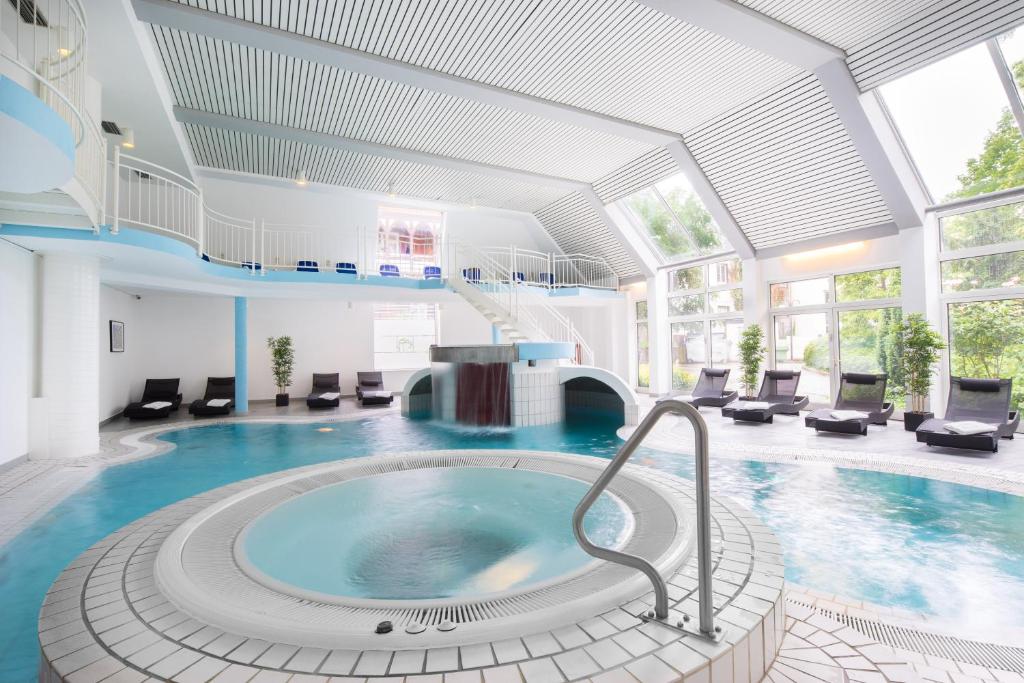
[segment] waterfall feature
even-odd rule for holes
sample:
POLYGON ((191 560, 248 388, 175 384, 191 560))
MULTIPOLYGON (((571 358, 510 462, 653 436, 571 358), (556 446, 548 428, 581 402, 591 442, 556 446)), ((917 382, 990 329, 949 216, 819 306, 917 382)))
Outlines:
POLYGON ((432 412, 434 418, 447 422, 481 426, 506 426, 511 424, 511 367, 518 359, 517 348, 512 345, 487 345, 483 346, 436 346, 431 348, 432 412))

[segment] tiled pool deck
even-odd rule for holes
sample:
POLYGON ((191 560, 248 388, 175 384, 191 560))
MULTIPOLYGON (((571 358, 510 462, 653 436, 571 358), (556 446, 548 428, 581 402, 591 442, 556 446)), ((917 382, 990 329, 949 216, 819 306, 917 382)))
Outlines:
MULTIPOLYGON (((778 683, 813 681, 857 681, 875 683, 929 680, 938 683, 973 683, 981 681, 1024 683, 1020 667, 1013 671, 912 650, 886 647, 831 616, 857 616, 883 623, 912 624, 913 616, 787 585, 786 633, 777 661, 766 678, 778 683)), ((822 436, 804 427, 802 417, 778 417, 774 425, 745 425, 722 419, 715 411, 703 410, 711 432, 712 456, 777 461, 817 461, 844 466, 925 476, 1024 495, 1024 460, 1020 441, 1002 441, 999 454, 971 454, 919 445, 898 421, 885 428, 872 428, 869 437, 822 436)), ((73 462, 24 462, 0 472, 0 544, 4 543, 106 466, 155 455, 164 449, 145 438, 152 433, 196 422, 187 417, 160 424, 131 425, 118 421, 103 429, 103 453, 73 462)), ((389 675, 377 679, 395 683, 491 683, 568 680, 559 664, 528 679, 521 665, 496 661, 488 674, 482 669, 444 674, 389 675)), ((312 673, 275 674, 235 662, 222 669, 206 671, 193 662, 169 680, 269 680, 366 682, 366 677, 350 671, 343 677, 312 673)), ((311 414, 301 405, 282 411, 271 406, 256 406, 248 420, 304 420, 357 419, 398 410, 362 411, 345 401, 341 409, 311 414)), ((651 670, 642 667, 592 676, 583 675, 568 679, 656 683, 684 678, 674 669, 664 670, 655 664, 651 670)), ((94 660, 69 676, 68 680, 142 680, 146 677, 125 666, 96 678, 102 667, 94 660)), ((650 445, 674 451, 691 439, 667 419, 651 437, 650 445)), ((72 649, 67 654, 76 653, 74 635, 55 640, 72 649)), ((709 669, 710 679, 690 675, 686 680, 717 682, 709 669)))

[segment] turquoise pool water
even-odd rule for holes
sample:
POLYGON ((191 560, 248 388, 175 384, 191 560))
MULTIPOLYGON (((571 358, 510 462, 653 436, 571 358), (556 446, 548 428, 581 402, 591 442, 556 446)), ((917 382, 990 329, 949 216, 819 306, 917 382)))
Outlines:
MULTIPOLYGON (((527 587, 582 568, 593 560, 579 548, 570 526, 574 509, 589 487, 579 480, 534 471, 502 468, 409 470, 357 479, 306 493, 269 510, 246 527, 242 548, 250 565, 267 578, 316 594, 390 600, 436 599, 478 596, 527 587)), ((606 494, 597 500, 584 523, 589 537, 600 546, 620 547, 631 530, 631 522, 621 504, 606 494)))
MULTIPOLYGON (((778 536, 786 553, 787 579, 821 590, 956 620, 975 638, 1024 628, 1024 498, 918 478, 814 465, 786 465, 716 460, 712 464, 713 495, 731 497, 759 514, 778 536)), ((231 424, 181 430, 162 437, 178 446, 168 455, 109 468, 0 550, 0 681, 34 681, 37 663, 36 620, 44 592, 68 562, 94 542, 144 514, 184 498, 244 478, 303 465, 377 453, 446 448, 513 448, 549 450, 610 457, 619 445, 613 424, 593 420, 560 426, 489 432, 450 429, 436 424, 386 416, 327 425, 334 431, 317 431, 326 425, 231 424)), ((637 462, 692 478, 693 458, 646 449, 636 454, 637 462)))

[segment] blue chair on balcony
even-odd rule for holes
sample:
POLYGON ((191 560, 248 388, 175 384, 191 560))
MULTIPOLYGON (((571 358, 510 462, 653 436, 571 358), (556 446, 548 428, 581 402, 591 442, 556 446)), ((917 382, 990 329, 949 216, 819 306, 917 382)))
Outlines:
POLYGON ((423 276, 425 280, 441 280, 441 268, 438 266, 424 266, 423 276))
POLYGON ((203 254, 202 252, 201 260, 205 261, 206 262, 211 262, 209 255, 204 252, 203 254))
POLYGON ((549 286, 554 286, 555 282, 555 277, 553 273, 540 272, 538 278, 540 283, 549 286))
POLYGON ((481 272, 479 267, 471 267, 469 268, 464 268, 462 271, 463 276, 466 281, 472 283, 479 283, 481 280, 481 272))
POLYGON ((526 278, 524 272, 518 271, 513 273, 513 282, 517 283, 521 283, 525 282, 526 278))
POLYGON ((296 272, 319 272, 318 262, 314 260, 298 260, 296 266, 296 272))
POLYGON ((400 277, 400 274, 398 266, 390 264, 381 264, 379 267, 380 276, 385 277, 400 277))
POLYGON ((244 261, 240 264, 242 268, 254 271, 262 271, 262 265, 260 262, 244 261))
POLYGON ((336 264, 336 272, 340 274, 357 275, 357 269, 355 263, 344 262, 340 262, 336 264))

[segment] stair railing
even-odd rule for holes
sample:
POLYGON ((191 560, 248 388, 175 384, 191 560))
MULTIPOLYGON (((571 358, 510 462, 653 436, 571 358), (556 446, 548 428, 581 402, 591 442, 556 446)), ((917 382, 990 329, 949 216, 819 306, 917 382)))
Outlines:
POLYGON ((674 628, 715 640, 722 636, 721 628, 715 626, 712 592, 708 431, 705 421, 693 406, 678 400, 666 400, 657 403, 635 430, 581 500, 573 513, 573 530, 580 547, 591 556, 638 570, 647 576, 654 588, 655 604, 653 612, 640 616, 646 620, 656 620, 674 628), (697 557, 699 615, 698 630, 692 630, 687 617, 673 624, 667 622, 669 614, 668 592, 666 581, 652 564, 643 558, 597 545, 590 541, 583 526, 585 515, 659 421, 666 414, 680 415, 690 422, 695 432, 697 557))

